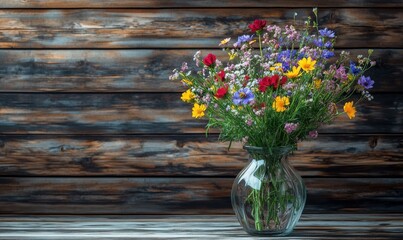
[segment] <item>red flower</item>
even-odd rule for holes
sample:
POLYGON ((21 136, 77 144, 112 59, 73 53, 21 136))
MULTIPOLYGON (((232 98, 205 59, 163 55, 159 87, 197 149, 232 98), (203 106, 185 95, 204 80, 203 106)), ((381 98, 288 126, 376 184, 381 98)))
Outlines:
POLYGON ((225 74, 224 70, 221 70, 221 71, 217 73, 216 78, 217 82, 218 80, 225 81, 225 74))
POLYGON ((227 93, 228 91, 228 87, 226 86, 224 87, 222 87, 218 89, 215 95, 215 97, 219 98, 223 98, 227 93))
POLYGON ((265 92, 267 88, 267 87, 271 86, 274 88, 272 89, 277 89, 279 85, 280 86, 281 86, 285 84, 287 80, 287 77, 285 76, 281 77, 281 80, 278 74, 268 77, 267 76, 261 79, 259 83, 259 89, 261 92, 265 92))
POLYGON ((263 30, 263 29, 266 25, 266 21, 264 20, 255 19, 253 23, 248 26, 252 32, 252 33, 256 33, 255 32, 263 30))
POLYGON ((203 59, 203 63, 207 66, 209 67, 215 64, 216 60, 216 56, 210 53, 203 59))
POLYGON ((285 76, 284 75, 281 79, 280 84, 281 86, 285 84, 287 81, 287 77, 285 76))
POLYGON ((271 84, 275 90, 276 89, 277 89, 279 83, 280 77, 276 74, 277 75, 273 75, 271 78, 271 84))
POLYGON ((271 86, 271 78, 266 76, 267 77, 262 78, 259 82, 258 85, 259 83, 259 89, 261 92, 265 92, 268 87, 271 86))
POLYGON ((258 110, 262 109, 266 107, 266 105, 263 101, 261 104, 257 104, 257 102, 253 107, 254 110, 258 110))
POLYGON ((280 77, 276 74, 271 77, 272 80, 271 81, 273 88, 276 89, 280 86, 284 85, 286 83, 287 79, 286 75, 285 77, 284 75, 280 80, 280 77))
POLYGON ((243 87, 247 87, 246 86, 249 81, 250 78, 247 74, 244 78, 244 80, 243 87))

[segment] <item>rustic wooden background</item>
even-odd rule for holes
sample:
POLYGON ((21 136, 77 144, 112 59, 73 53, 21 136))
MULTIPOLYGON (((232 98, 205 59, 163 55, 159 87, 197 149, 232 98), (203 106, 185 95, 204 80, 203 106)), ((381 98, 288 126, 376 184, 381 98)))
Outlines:
POLYGON ((319 139, 300 144, 300 151, 291 159, 304 178, 309 192, 305 213, 337 213, 403 212, 403 124, 402 120, 403 68, 403 4, 401 0, 389 1, 378 0, 288 1, 251 1, 109 0, 104 1, 88 0, 0 0, 0 214, 231 214, 230 187, 235 176, 245 164, 246 156, 239 144, 227 153, 227 143, 217 143, 217 132, 205 138, 203 126, 206 122, 191 119, 190 106, 178 100, 183 89, 181 85, 167 80, 171 70, 185 60, 190 61, 194 52, 198 49, 219 54, 218 42, 226 36, 235 37, 247 30, 247 24, 257 18, 267 19, 270 24, 290 24, 296 11, 301 22, 310 14, 313 6, 319 7, 320 24, 335 30, 339 36, 337 48, 348 48, 353 54, 365 53, 367 48, 374 48, 378 64, 371 73, 376 82, 374 90, 375 101, 359 108, 358 117, 353 122, 341 116, 332 126, 321 129, 319 139))

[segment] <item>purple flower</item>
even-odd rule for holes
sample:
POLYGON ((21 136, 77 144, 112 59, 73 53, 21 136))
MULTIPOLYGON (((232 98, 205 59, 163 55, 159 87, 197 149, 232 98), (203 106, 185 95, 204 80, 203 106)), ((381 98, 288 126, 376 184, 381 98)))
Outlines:
POLYGON ((289 134, 296 130, 298 126, 298 123, 286 123, 284 127, 285 131, 289 134))
POLYGON ((323 50, 322 55, 322 57, 326 58, 327 59, 328 59, 335 56, 334 52, 327 50, 323 50))
POLYGON ((243 88, 234 93, 233 97, 233 101, 235 105, 245 105, 250 103, 254 100, 254 96, 252 92, 249 88, 243 88))
POLYGON ((318 137, 318 133, 315 129, 314 131, 310 131, 309 134, 310 137, 314 139, 318 137))
POLYGON ((374 88, 373 87, 374 81, 368 76, 369 77, 361 76, 358 81, 358 84, 362 86, 366 89, 374 88))
POLYGON ((254 36, 252 35, 241 35, 243 36, 239 36, 237 41, 234 45, 238 47, 242 45, 240 44, 247 42, 252 41, 254 36))
POLYGON ((336 71, 335 75, 334 76, 334 77, 342 82, 347 80, 348 77, 345 69, 343 65, 341 65, 336 71))
MULTIPOLYGON (((279 52, 277 56, 277 62, 282 63, 282 67, 284 71, 288 71, 290 68, 290 64, 292 60, 296 58, 298 59, 302 59, 304 56, 304 54, 299 53, 295 50, 286 50, 279 52)), ((270 58, 270 56, 266 55, 267 58, 270 58)))
POLYGON ((187 70, 188 70, 188 66, 186 62, 183 62, 181 67, 181 71, 184 72, 187 70))
POLYGON ((355 75, 359 73, 360 71, 360 69, 356 66, 354 62, 351 61, 350 64, 350 72, 355 75))
POLYGON ((334 31, 330 30, 326 28, 324 29, 319 30, 320 35, 324 37, 334 38, 335 36, 335 35, 334 31))
POLYGON ((286 29, 285 33, 290 40, 295 40, 299 38, 300 36, 300 35, 295 29, 292 25, 290 26, 285 26, 285 31, 286 29))

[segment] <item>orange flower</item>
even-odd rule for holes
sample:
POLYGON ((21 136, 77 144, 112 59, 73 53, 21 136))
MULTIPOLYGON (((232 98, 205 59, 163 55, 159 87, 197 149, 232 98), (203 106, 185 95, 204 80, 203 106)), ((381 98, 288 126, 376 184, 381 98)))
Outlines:
POLYGON ((353 101, 349 102, 346 102, 343 108, 344 112, 348 115, 349 119, 351 119, 355 117, 356 111, 355 107, 353 107, 353 101))
POLYGON ((275 100, 272 105, 273 109, 277 112, 284 112, 286 110, 286 106, 288 106, 290 104, 289 99, 290 98, 285 96, 283 97, 277 96, 275 99, 275 100))

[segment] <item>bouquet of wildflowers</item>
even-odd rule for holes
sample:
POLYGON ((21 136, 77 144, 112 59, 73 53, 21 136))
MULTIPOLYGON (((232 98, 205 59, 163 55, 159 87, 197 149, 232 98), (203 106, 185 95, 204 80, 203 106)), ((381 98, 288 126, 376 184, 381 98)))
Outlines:
MULTIPOLYGON (((230 38, 223 39, 219 44, 229 56, 219 60, 212 52, 205 55, 199 51, 193 56, 197 70, 190 70, 187 63, 183 63, 181 70, 174 70, 171 80, 180 80, 188 89, 181 96, 182 101, 193 104, 192 113, 193 118, 208 118, 207 130, 212 127, 220 129, 220 139, 226 141, 242 141, 245 145, 267 149, 294 149, 298 141, 308 137, 315 138, 319 127, 330 123, 341 114, 346 114, 351 120, 356 114, 356 106, 363 100, 371 100, 373 96, 367 91, 374 86, 374 80, 363 74, 376 63, 370 59, 373 50, 368 50, 368 57, 360 55, 352 59, 347 51, 342 51, 337 57, 334 51, 336 33, 328 28, 320 29, 317 23, 317 10, 315 9, 316 22, 309 18, 302 29, 298 30, 293 26, 283 26, 269 25, 263 20, 256 20, 249 25, 250 33, 238 37, 236 42, 232 42, 230 38)), ((266 168, 251 167, 257 170, 250 179, 269 176, 257 184, 247 183, 248 187, 245 199, 239 198, 248 213, 237 218, 242 222, 251 214, 255 231, 280 231, 287 222, 282 220, 288 213, 290 208, 296 209, 296 215, 301 214, 305 199, 304 193, 301 199, 291 191, 285 190, 287 180, 280 167, 280 157, 276 156, 272 159, 255 155, 253 159, 263 159, 267 164, 266 168)))
POLYGON ((249 25, 250 33, 238 37, 237 41, 233 43, 230 38, 223 39, 219 45, 228 53, 228 58, 218 59, 212 52, 204 55, 199 51, 193 56, 197 70, 189 70, 187 63, 183 63, 181 70, 174 70, 169 79, 180 80, 188 89, 181 96, 182 100, 193 105, 192 114, 194 118, 208 118, 207 130, 212 127, 220 129, 220 139, 226 141, 242 141, 247 145, 269 148, 294 145, 308 136, 316 137, 318 128, 325 124, 329 124, 339 115, 345 113, 350 120, 356 116, 356 105, 364 99, 371 100, 373 96, 367 91, 373 87, 374 81, 363 73, 376 64, 369 59, 372 51, 368 50, 368 57, 360 55, 352 59, 345 50, 337 57, 333 49, 336 39, 335 32, 326 28, 320 30, 317 23, 317 12, 315 8, 316 22, 308 18, 303 29, 299 31, 292 25, 283 27, 268 24, 263 20, 256 20, 249 25))

